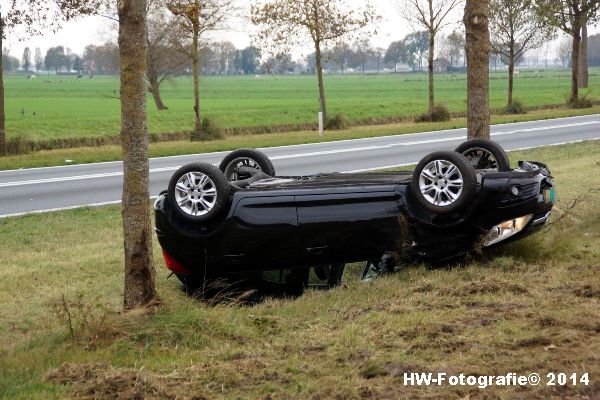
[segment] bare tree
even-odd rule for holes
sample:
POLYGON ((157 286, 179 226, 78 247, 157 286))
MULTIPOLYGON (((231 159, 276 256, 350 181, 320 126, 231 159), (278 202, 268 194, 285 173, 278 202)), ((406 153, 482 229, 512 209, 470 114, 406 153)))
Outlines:
POLYGON ((334 46, 331 50, 327 51, 327 55, 326 58, 333 61, 340 69, 341 74, 344 75, 347 66, 350 61, 352 54, 352 50, 349 44, 345 42, 341 41, 334 46))
MULTIPOLYGON (((8 9, 3 12, 0 11, 0 37, 3 37, 7 31, 19 26, 24 26, 28 33, 33 35, 38 34, 45 30, 51 29, 55 30, 60 26, 60 22, 72 19, 83 14, 91 14, 98 10, 105 0, 11 0, 8 9)), ((4 92, 3 71, 0 67, 0 157, 6 154, 5 112, 4 105, 4 92)), ((2 44, 0 39, 0 49, 2 44)))
POLYGON ((374 51, 368 38, 362 38, 354 42, 353 56, 355 65, 361 68, 362 73, 365 74, 366 70, 366 65, 368 61, 373 55, 374 51))
POLYGON ((373 54, 377 63, 377 73, 379 74, 381 71, 382 66, 384 62, 384 58, 386 54, 386 49, 382 47, 377 47, 373 50, 373 54))
POLYGON ((425 27, 429 35, 428 52, 429 95, 429 111, 431 112, 435 106, 434 89, 434 65, 436 37, 439 31, 451 23, 449 15, 456 7, 462 3, 462 0, 403 0, 404 7, 401 7, 402 16, 412 25, 415 31, 425 27))
POLYGON ((589 73, 588 50, 588 38, 587 19, 585 19, 582 26, 581 37, 581 46, 579 60, 579 88, 589 88, 589 73))
POLYGON ((236 2, 232 0, 181 0, 179 1, 167 1, 168 9, 178 18, 180 31, 183 39, 191 42, 190 46, 180 47, 191 59, 194 84, 194 102, 195 121, 194 134, 190 137, 194 140, 201 140, 210 139, 202 129, 200 94, 199 82, 200 78, 200 43, 202 37, 209 32, 219 30, 226 29, 228 20, 233 16, 236 9, 236 2))
POLYGON ((121 65, 121 114, 122 122, 121 135, 124 173, 122 210, 125 252, 125 269, 124 308, 128 310, 147 305, 157 301, 157 294, 155 288, 155 273, 152 249, 152 233, 149 210, 149 173, 145 75, 146 65, 146 0, 118 0, 119 30, 119 46, 121 65))
POLYGON ((42 69, 44 62, 43 56, 42 55, 41 50, 39 47, 35 49, 35 56, 34 60, 36 69, 36 72, 38 72, 42 69))
POLYGON ((559 56, 563 68, 567 68, 570 67, 570 63, 572 58, 571 54, 572 50, 572 38, 568 36, 562 38, 559 44, 557 50, 558 58, 559 56))
POLYGON ((394 72, 398 72, 398 64, 407 62, 409 57, 407 48, 405 40, 399 40, 391 43, 388 48, 385 54, 384 61, 394 65, 394 72))
POLYGON ((451 65, 453 67, 458 64, 464 51, 465 45, 465 37, 464 33, 453 30, 453 32, 447 36, 446 40, 447 40, 449 47, 448 51, 449 53, 451 65))
POLYGON ((514 72, 515 64, 527 51, 541 47, 544 43, 553 39, 554 29, 548 26, 537 14, 532 0, 490 0, 490 24, 491 44, 493 52, 502 56, 504 60, 508 65, 509 78, 508 87, 508 105, 513 105, 514 72))
POLYGON ((148 83, 148 91, 152 94, 157 110, 168 110, 162 99, 160 92, 160 88, 161 84, 168 80, 187 63, 188 58, 177 50, 176 39, 177 23, 169 18, 160 4, 155 2, 149 5, 147 21, 147 65, 146 76, 148 83))
POLYGON ((571 82, 571 92, 569 100, 569 104, 573 104, 577 102, 579 98, 579 60, 583 26, 588 23, 593 24, 600 19, 600 0, 534 0, 539 14, 544 17, 549 24, 560 29, 572 38, 571 69, 572 67, 571 82))
POLYGON ((3 40, 5 32, 5 23, 0 12, 0 55, 1 53, 0 60, 0 156, 6 155, 6 143, 5 120, 5 96, 4 81, 3 77, 4 71, 3 64, 4 66, 4 53, 3 40))
POLYGON ((489 82, 490 37, 489 32, 489 0, 466 0, 464 19, 466 34, 467 82, 467 101, 468 105, 467 114, 468 138, 490 138, 489 82))
POLYGON ((30 69, 32 65, 31 55, 31 51, 29 47, 25 47, 22 58, 22 62, 21 64, 23 68, 24 72, 28 72, 30 69))
POLYGON ((378 18, 368 1, 362 10, 353 10, 348 8, 342 0, 271 0, 261 5, 253 5, 251 11, 253 23, 259 27, 258 39, 270 48, 272 53, 286 53, 295 44, 302 45, 309 39, 314 46, 316 71, 318 80, 320 107, 324 120, 327 121, 327 109, 323 75, 323 49, 329 44, 335 43, 343 38, 364 28, 378 18))

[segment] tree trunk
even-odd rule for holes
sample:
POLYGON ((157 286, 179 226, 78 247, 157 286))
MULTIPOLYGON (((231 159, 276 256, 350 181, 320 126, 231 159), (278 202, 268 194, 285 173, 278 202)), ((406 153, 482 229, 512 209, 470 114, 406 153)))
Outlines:
POLYGON ((513 103, 513 97, 514 79, 515 59, 514 52, 511 48, 510 52, 509 61, 508 73, 509 72, 508 96, 508 106, 511 106, 513 103))
POLYGON ((574 29, 572 48, 571 60, 572 66, 572 72, 571 95, 569 100, 569 104, 575 104, 579 98, 579 58, 581 38, 580 32, 581 28, 577 25, 574 29))
POLYGON ((434 60, 435 38, 435 33, 430 32, 429 39, 429 53, 428 57, 429 91, 429 112, 432 112, 435 106, 434 101, 434 60))
POLYGON ((584 21, 582 27, 580 51, 579 60, 579 88, 589 88, 589 76, 588 53, 588 40, 587 21, 584 21))
POLYGON ((148 91, 152 94, 156 107, 159 111, 163 110, 167 110, 168 108, 163 102, 160 93, 160 86, 158 82, 158 80, 153 78, 149 80, 149 84, 148 91))
POLYGON ((119 19, 119 45, 121 69, 121 113, 122 121, 121 134, 124 176, 123 181, 122 215, 124 232, 125 272, 124 307, 128 310, 148 305, 158 301, 155 285, 155 273, 152 248, 152 231, 150 218, 148 142, 145 84, 146 56, 146 0, 121 0, 118 7, 119 19))
POLYGON ((489 0, 467 0, 465 8, 464 21, 466 29, 466 43, 467 75, 468 105, 467 116, 468 138, 490 138, 489 82, 489 59, 490 47, 489 24, 489 0))
POLYGON ((0 52, 2 52, 0 55, 0 156, 4 156, 7 152, 6 145, 5 118, 4 95, 3 65, 3 40, 4 29, 2 16, 0 13, 0 52))
POLYGON ((201 140, 203 132, 202 131, 200 100, 199 85, 200 74, 199 55, 199 27, 194 23, 193 41, 192 50, 192 66, 193 74, 194 96, 194 104, 195 122, 194 133, 191 137, 192 140, 201 140))
POLYGON ((325 93, 323 77, 322 62, 322 56, 321 52, 320 43, 316 41, 315 45, 316 53, 316 65, 318 81, 319 90, 320 106, 321 111, 323 114, 323 120, 326 125, 327 121, 327 110, 325 93))

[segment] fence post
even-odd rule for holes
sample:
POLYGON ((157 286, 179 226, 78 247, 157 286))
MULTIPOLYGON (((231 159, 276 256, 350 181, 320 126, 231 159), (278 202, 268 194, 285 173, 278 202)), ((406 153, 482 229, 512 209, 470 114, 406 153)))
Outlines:
POLYGON ((319 136, 321 136, 322 138, 324 131, 324 127, 323 114, 324 113, 320 112, 318 114, 319 136))

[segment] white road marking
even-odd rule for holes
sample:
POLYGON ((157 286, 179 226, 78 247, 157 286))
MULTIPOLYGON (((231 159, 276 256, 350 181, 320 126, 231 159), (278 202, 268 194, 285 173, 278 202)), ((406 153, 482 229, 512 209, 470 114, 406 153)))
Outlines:
MULTIPOLYGON (((118 172, 109 173, 74 176, 64 177, 50 178, 35 180, 22 181, 14 182, 10 182, 0 183, 0 188, 5 187, 21 186, 39 184, 61 182, 80 180, 95 179, 120 176, 124 176, 122 171, 118 172)), ((178 169, 178 166, 174 167, 170 167, 150 169, 150 173, 170 171, 174 171, 178 169)))
MULTIPOLYGON (((388 144, 328 150, 291 154, 271 157, 272 160, 280 160, 310 157, 353 152, 357 152, 392 148, 402 146, 408 146, 465 140, 463 135, 450 137, 431 139, 427 140, 392 143, 388 144)), ((35 180, 4 182, 6 183, 0 183, 0 188, 5 187, 13 187, 29 185, 62 182, 92 179, 98 179, 111 177, 122 176, 124 172, 120 171, 119 172, 50 178, 35 180)), ((491 137, 509 135, 526 132, 545 131, 553 129, 559 129, 600 124, 600 120, 594 120, 568 124, 557 125, 546 127, 534 127, 494 133, 491 137)), ((150 173, 171 171, 175 171, 179 166, 167 167, 150 169, 150 173)), ((400 135, 396 137, 401 140, 406 138, 406 135, 400 135)))
MULTIPOLYGON (((436 131, 420 132, 399 135, 395 134, 383 136, 377 136, 361 138, 332 141, 276 146, 265 148, 259 148, 259 150, 266 151, 291 148, 332 144, 353 143, 371 140, 397 138, 409 138, 417 136, 431 135, 462 131, 466 132, 466 128, 457 128, 436 131)), ((13 170, 0 170, 0 175, 17 172, 33 171, 42 169, 46 170, 75 168, 93 165, 119 164, 123 161, 117 160, 87 164, 78 164, 46 167, 24 168, 13 170)), ((600 120, 594 120, 577 123, 521 129, 513 131, 503 132, 492 132, 491 136, 511 134, 522 132, 560 128, 594 124, 600 124, 600 120)), ((580 116, 566 117, 545 120, 527 121, 493 125, 492 128, 501 128, 516 125, 532 124, 566 120, 575 120, 585 118, 592 118, 599 117, 600 113, 580 116)), ((229 151, 219 151, 221 152, 189 154, 150 158, 150 161, 184 158, 190 157, 213 156, 224 155, 229 153, 229 151)), ((445 141, 450 139, 439 138, 439 142, 445 141)), ((407 142, 418 144, 422 142, 407 142)), ((464 135, 458 138, 464 139, 464 135)), ((428 143, 427 141, 422 143, 428 143)))
MULTIPOLYGON (((583 139, 579 140, 567 141, 537 146, 523 147, 506 150, 506 152, 511 152, 527 150, 540 148, 547 147, 552 147, 564 145, 569 144, 580 143, 590 141, 600 140, 600 137, 595 137, 593 138, 583 139)), ((418 159, 417 161, 379 167, 369 168, 343 172, 344 173, 357 173, 374 171, 405 167, 406 166, 416 165, 418 163, 418 159)))

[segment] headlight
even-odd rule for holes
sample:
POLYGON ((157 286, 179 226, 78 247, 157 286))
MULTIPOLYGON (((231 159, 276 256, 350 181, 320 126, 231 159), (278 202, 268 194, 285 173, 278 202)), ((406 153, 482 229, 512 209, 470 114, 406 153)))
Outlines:
POLYGON ((492 228, 484 240, 484 247, 488 247, 495 244, 505 240, 509 238, 522 231, 532 219, 532 215, 529 215, 506 221, 492 228))

